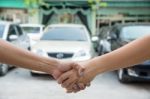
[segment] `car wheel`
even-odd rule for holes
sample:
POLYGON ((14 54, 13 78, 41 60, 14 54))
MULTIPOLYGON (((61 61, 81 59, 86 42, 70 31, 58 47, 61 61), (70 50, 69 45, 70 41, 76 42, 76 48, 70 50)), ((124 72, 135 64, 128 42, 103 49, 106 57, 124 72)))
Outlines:
POLYGON ((2 76, 6 75, 7 71, 8 73, 9 66, 6 64, 2 64, 0 67, 0 76, 2 76))
POLYGON ((31 47, 28 47, 28 51, 31 51, 31 47))
POLYGON ((126 70, 124 69, 119 69, 118 72, 118 78, 120 82, 124 83, 128 83, 132 82, 132 80, 128 75, 126 70))

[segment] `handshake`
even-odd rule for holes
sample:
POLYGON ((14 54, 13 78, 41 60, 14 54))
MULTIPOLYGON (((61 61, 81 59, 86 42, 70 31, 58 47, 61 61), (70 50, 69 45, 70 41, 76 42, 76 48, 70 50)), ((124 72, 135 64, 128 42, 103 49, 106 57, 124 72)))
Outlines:
POLYGON ((79 91, 84 90, 87 86, 91 86, 90 85, 91 80, 95 77, 94 74, 91 73, 90 68, 88 68, 88 65, 84 62, 77 63, 73 62, 59 61, 58 60, 59 65, 54 67, 57 67, 55 68, 54 68, 52 72, 52 76, 56 79, 59 84, 61 84, 61 86, 67 90, 67 93, 71 93, 73 92, 75 93, 79 91))
POLYGON ((149 44, 150 40, 150 36, 146 36, 144 37, 136 40, 122 47, 107 54, 93 58, 93 59, 83 62, 76 63, 74 62, 67 62, 51 58, 43 57, 40 56, 30 52, 23 49, 21 49, 6 42, 7 41, 0 40, 0 57, 0 62, 3 63, 9 64, 20 67, 39 71, 45 72, 52 75, 63 88, 67 88, 66 89, 68 93, 75 92, 77 92, 86 88, 86 86, 89 86, 91 81, 92 81, 95 76, 101 73, 108 71, 116 70, 120 68, 126 68, 150 59, 150 48, 149 44), (138 46, 141 45, 140 47, 138 46))

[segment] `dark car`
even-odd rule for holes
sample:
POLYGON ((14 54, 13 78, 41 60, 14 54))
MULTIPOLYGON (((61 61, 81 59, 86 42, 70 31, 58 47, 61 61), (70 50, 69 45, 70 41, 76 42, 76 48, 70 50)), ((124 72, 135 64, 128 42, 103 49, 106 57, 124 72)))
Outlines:
POLYGON ((110 41, 109 32, 111 28, 112 27, 104 26, 106 27, 102 27, 99 32, 98 36, 99 38, 98 42, 97 51, 98 55, 102 55, 111 51, 111 46, 110 41))
MULTIPOLYGON (((138 38, 146 35, 150 35, 150 24, 125 24, 121 25, 117 25, 113 26, 113 27, 110 33, 111 41, 111 50, 114 50, 138 38)), ((125 83, 129 82, 138 81, 146 81, 144 80, 150 81, 150 60, 144 62, 131 67, 132 68, 128 68, 120 69, 118 71, 118 77, 120 81, 125 83)))

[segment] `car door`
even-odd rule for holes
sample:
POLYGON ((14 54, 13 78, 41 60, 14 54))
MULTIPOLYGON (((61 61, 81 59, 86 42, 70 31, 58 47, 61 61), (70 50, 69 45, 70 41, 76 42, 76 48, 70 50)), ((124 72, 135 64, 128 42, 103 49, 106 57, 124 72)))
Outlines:
POLYGON ((116 27, 113 27, 110 33, 111 41, 110 40, 111 44, 111 50, 115 50, 117 47, 117 38, 116 27))
POLYGON ((19 36, 18 40, 19 44, 19 46, 25 49, 29 49, 30 45, 30 41, 28 36, 26 35, 28 34, 23 33, 22 29, 20 29, 22 28, 17 25, 15 27, 15 29, 16 31, 19 36))
POLYGON ((111 49, 114 50, 120 47, 121 47, 121 41, 120 34, 121 28, 120 28, 116 26, 114 27, 113 28, 111 32, 110 31, 111 43, 111 49))
POLYGON ((6 37, 7 41, 8 41, 15 45, 15 46, 19 46, 17 42, 19 41, 17 41, 18 39, 18 35, 15 29, 15 26, 14 25, 10 25, 8 29, 8 32, 6 37))

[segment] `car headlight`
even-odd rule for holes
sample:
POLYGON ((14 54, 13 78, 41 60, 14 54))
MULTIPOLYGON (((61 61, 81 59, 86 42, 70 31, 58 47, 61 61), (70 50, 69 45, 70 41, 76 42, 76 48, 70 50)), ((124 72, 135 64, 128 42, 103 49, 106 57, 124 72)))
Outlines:
POLYGON ((30 39, 30 43, 32 47, 34 45, 38 42, 32 39, 30 39))
POLYGON ((87 54, 84 50, 80 50, 74 54, 74 57, 82 57, 87 55, 87 54))
POLYGON ((87 60, 91 58, 91 55, 89 51, 81 50, 80 50, 76 52, 73 57, 73 60, 78 61, 82 61, 87 60))
POLYGON ((48 54, 46 53, 47 52, 41 49, 36 49, 38 50, 33 50, 31 51, 41 56, 48 57, 48 54))

